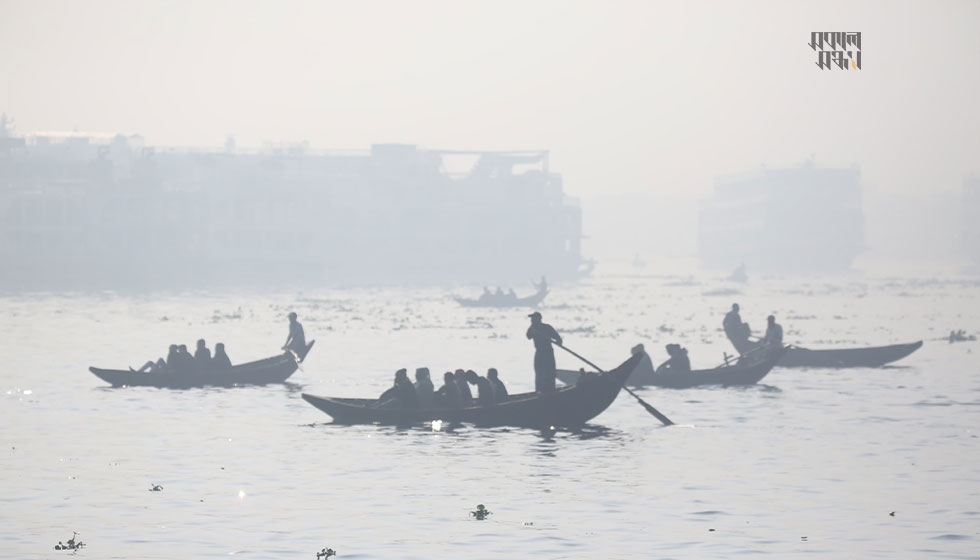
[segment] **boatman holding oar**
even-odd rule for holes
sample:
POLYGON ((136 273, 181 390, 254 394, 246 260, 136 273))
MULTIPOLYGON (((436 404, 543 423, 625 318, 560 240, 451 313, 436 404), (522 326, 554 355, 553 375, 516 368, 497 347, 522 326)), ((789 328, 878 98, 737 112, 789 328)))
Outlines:
POLYGON ((563 340, 552 326, 542 322, 542 315, 538 312, 534 312, 528 316, 531 320, 531 325, 527 332, 527 338, 533 340, 535 348, 534 366, 536 391, 540 393, 552 392, 556 391, 556 363, 552 345, 553 341, 561 346, 563 340))

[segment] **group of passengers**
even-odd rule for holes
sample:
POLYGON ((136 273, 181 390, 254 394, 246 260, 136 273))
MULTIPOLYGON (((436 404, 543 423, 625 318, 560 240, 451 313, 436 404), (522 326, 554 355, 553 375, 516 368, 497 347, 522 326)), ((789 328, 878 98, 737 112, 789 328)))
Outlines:
POLYGON ((393 386, 386 390, 378 399, 378 406, 386 408, 452 409, 476 405, 489 405, 507 400, 508 393, 495 368, 490 368, 486 377, 479 376, 475 371, 458 369, 454 372, 445 372, 444 383, 437 391, 433 386, 428 368, 423 367, 416 370, 414 385, 408 377, 406 369, 400 369, 396 372, 393 386), (470 387, 471 383, 476 387, 477 393, 475 398, 470 387))
POLYGON ((232 367, 230 359, 226 353, 224 343, 216 343, 213 357, 204 339, 199 339, 193 356, 189 353, 186 345, 171 344, 166 359, 161 358, 155 362, 149 361, 137 370, 132 370, 139 372, 175 372, 180 373, 197 372, 197 373, 226 370, 232 367))

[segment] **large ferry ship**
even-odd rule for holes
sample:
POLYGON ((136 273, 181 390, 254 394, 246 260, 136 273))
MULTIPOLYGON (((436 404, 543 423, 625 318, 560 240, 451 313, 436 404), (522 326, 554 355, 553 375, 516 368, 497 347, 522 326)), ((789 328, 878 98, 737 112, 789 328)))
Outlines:
POLYGON ((713 197, 701 203, 699 225, 699 255, 705 266, 729 269, 745 264, 749 270, 794 273, 830 273, 848 270, 853 260, 864 248, 864 216, 862 210, 862 192, 858 168, 825 168, 809 162, 796 167, 779 169, 768 169, 738 177, 716 179, 713 197))
POLYGON ((573 279, 581 272, 581 212, 577 201, 565 195, 560 174, 550 172, 548 151, 468 151, 430 150, 403 144, 379 144, 364 152, 316 152, 304 144, 273 146, 251 152, 235 149, 233 142, 218 150, 159 149, 145 145, 142 137, 80 133, 37 133, 24 137, 14 136, 4 119, 0 135, 0 256, 5 264, 0 273, 1 287, 21 289, 74 286, 91 288, 170 287, 269 284, 429 284, 523 282, 546 275, 551 280, 573 279))

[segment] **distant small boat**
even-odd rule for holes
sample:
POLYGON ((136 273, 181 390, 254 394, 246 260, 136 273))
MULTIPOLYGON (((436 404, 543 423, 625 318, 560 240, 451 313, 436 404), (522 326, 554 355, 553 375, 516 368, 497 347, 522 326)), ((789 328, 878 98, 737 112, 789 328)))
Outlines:
MULTIPOLYGON (((739 363, 703 370, 693 370, 688 373, 665 373, 657 374, 648 360, 644 366, 637 367, 625 383, 629 386, 654 386, 664 388, 681 389, 705 385, 737 386, 756 384, 771 371, 785 350, 777 351, 759 360, 742 359, 739 363)), ((557 375, 558 379, 567 384, 576 384, 582 372, 571 370, 558 370, 557 375)))
POLYGON ((144 373, 130 370, 115 370, 90 367, 90 372, 115 387, 128 386, 142 386, 177 389, 210 386, 229 387, 244 385, 260 385, 282 383, 295 372, 314 344, 316 340, 312 340, 301 354, 288 352, 281 355, 233 366, 229 369, 221 371, 181 371, 167 370, 144 373))
MULTIPOLYGON (((790 346, 781 359, 777 362, 777 366, 784 367, 839 368, 851 368, 860 367, 871 368, 880 367, 908 356, 923 345, 922 340, 917 342, 875 347, 813 350, 795 346, 790 346)), ((758 348, 758 343, 747 341, 735 346, 743 355, 758 348)))
POLYGON ((332 417, 337 424, 362 424, 415 425, 435 421, 450 423, 468 423, 480 426, 512 426, 536 428, 576 428, 602 413, 615 399, 642 356, 636 354, 613 370, 590 378, 590 382, 581 386, 560 387, 554 393, 542 394, 534 392, 511 395, 505 402, 488 405, 475 405, 457 409, 422 409, 378 408, 376 399, 324 397, 304 393, 301 398, 332 417))
POLYGON ((502 308, 511 307, 537 307, 549 293, 548 288, 538 289, 537 293, 524 297, 518 297, 513 293, 490 294, 485 293, 479 299, 472 299, 457 297, 453 297, 459 304, 465 307, 498 307, 502 308))

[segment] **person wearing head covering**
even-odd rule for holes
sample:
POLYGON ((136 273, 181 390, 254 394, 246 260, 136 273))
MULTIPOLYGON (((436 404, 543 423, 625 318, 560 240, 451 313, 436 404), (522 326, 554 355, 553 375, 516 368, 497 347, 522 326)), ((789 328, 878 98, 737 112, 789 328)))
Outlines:
POLYGON ((681 374, 690 373, 691 370, 690 361, 687 354, 687 350, 676 344, 666 344, 666 350, 670 358, 660 365, 656 370, 656 374, 681 374))
POLYGON ((289 334, 287 340, 282 349, 288 351, 294 351, 298 356, 303 357, 306 350, 305 334, 302 325, 298 322, 296 313, 291 311, 288 315, 289 323, 289 334))
POLYGON ((776 323, 774 315, 769 315, 767 318, 767 329, 764 337, 762 341, 763 345, 774 347, 781 347, 783 338, 783 328, 777 323, 776 323))
POLYGON ((498 372, 496 368, 488 368, 487 377, 493 388, 495 402, 503 402, 507 400, 508 392, 503 382, 499 378, 498 372))
POLYGON ((556 365, 552 343, 562 344, 562 340, 555 329, 550 325, 542 322, 542 315, 536 311, 527 316, 531 319, 531 324, 527 332, 527 338, 533 341, 535 348, 534 362, 536 391, 542 393, 555 391, 556 365))
POLYGON ((212 362, 212 368, 217 371, 229 370, 232 366, 230 359, 226 353, 224 343, 216 343, 214 355, 212 362))
POLYGON ((197 340, 196 350, 193 357, 196 368, 200 371, 206 371, 210 369, 212 359, 210 350, 206 347, 206 343, 204 339, 197 340))
POLYGON ((428 368, 423 367, 417 369, 415 373, 416 381, 414 385, 416 395, 418 399, 419 407, 425 409, 431 409, 434 405, 434 389, 428 368))
POLYGON ((460 392, 453 373, 447 371, 444 375, 444 384, 435 394, 435 403, 441 408, 460 408, 462 402, 460 392))
POLYGON ((646 352, 643 344, 638 344, 631 349, 631 355, 642 355, 642 357, 635 368, 635 372, 656 373, 651 358, 646 352))

